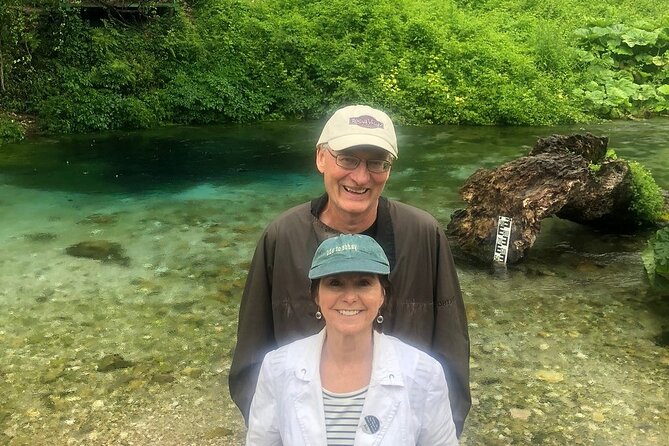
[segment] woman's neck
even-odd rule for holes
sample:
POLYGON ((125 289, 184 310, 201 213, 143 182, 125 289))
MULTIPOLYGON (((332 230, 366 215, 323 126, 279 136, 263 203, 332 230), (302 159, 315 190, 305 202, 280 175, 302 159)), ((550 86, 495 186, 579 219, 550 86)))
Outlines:
POLYGON ((373 332, 352 336, 341 335, 336 333, 328 333, 326 328, 326 337, 321 354, 320 369, 321 382, 323 387, 332 392, 342 393, 357 390, 368 385, 371 377, 373 354, 373 332))

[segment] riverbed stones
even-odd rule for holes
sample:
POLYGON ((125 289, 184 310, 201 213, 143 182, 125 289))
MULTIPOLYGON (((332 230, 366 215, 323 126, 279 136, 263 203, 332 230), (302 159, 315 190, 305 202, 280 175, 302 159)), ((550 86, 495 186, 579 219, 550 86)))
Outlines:
POLYGON ((82 220, 77 223, 82 224, 87 224, 108 225, 112 225, 118 222, 118 214, 103 214, 97 213, 89 215, 82 220))
POLYGON ((516 408, 515 407, 510 409, 510 414, 512 418, 517 419, 524 421, 528 420, 531 414, 531 411, 526 409, 516 408))
POLYGON ((108 372, 133 366, 133 362, 128 361, 118 354, 111 354, 105 356, 98 361, 97 366, 97 372, 108 372))
POLYGON ((540 380, 550 383, 556 383, 564 381, 564 375, 559 372, 551 370, 541 370, 535 373, 535 377, 540 380))
POLYGON ((161 293, 163 289, 161 285, 155 282, 148 279, 142 278, 134 278, 131 282, 136 288, 138 292, 147 296, 156 295, 161 293))

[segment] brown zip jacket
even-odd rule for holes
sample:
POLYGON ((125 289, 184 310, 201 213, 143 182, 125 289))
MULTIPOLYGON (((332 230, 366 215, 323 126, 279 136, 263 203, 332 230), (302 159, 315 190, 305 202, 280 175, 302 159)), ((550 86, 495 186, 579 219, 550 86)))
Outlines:
MULTIPOLYGON (((438 222, 429 213, 408 205, 380 197, 376 224, 365 234, 373 236, 384 249, 390 261, 392 290, 382 309, 384 319, 381 328, 384 333, 390 334, 429 353, 441 363, 446 375, 454 422, 459 437, 471 404, 469 384, 469 340, 466 314, 455 267, 446 236, 438 222)), ((230 394, 247 421, 261 363, 267 352, 292 341, 320 332, 324 323, 315 319, 316 306, 310 294, 309 267, 319 242, 339 233, 324 225, 317 217, 327 202, 327 194, 317 199, 290 209, 269 224, 257 245, 248 276, 240 307, 237 341, 229 376, 230 394)))

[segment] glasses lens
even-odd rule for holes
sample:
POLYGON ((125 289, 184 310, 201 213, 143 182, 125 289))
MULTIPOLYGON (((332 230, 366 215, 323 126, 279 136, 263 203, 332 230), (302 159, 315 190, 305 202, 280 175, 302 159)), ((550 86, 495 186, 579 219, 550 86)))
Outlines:
POLYGON ((382 160, 367 160, 366 163, 369 171, 375 173, 381 173, 385 172, 389 170, 391 165, 388 161, 382 160))
POLYGON ((348 169, 354 169, 360 164, 360 159, 356 157, 348 155, 336 155, 337 164, 341 167, 348 169))

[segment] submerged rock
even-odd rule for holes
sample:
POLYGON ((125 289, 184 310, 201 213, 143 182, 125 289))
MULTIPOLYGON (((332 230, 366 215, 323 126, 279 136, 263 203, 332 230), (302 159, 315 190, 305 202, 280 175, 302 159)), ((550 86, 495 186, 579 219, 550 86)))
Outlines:
POLYGON ((530 410, 512 407, 510 410, 510 414, 512 418, 521 420, 523 421, 527 421, 531 415, 531 411, 530 410))
POLYGON ((66 253, 71 256, 77 257, 88 258, 108 262, 116 263, 125 266, 129 266, 129 258, 125 256, 125 252, 121 245, 117 243, 105 240, 92 240, 78 243, 70 246, 66 248, 66 253))
POLYGON ((77 223, 82 224, 97 224, 106 225, 115 224, 118 220, 118 215, 114 214, 101 214, 95 213, 97 214, 92 214, 86 217, 82 220, 77 223))
POLYGON ((98 361, 97 367, 97 371, 102 372, 107 372, 124 368, 130 367, 134 365, 133 363, 124 359, 121 355, 117 354, 110 354, 112 355, 107 355, 98 361))
POLYGON ((52 233, 46 232, 40 232, 34 233, 25 234, 24 237, 27 240, 31 242, 46 242, 51 241, 57 238, 57 235, 52 233))
POLYGON ((564 381, 564 376, 562 373, 550 370, 541 370, 535 373, 535 377, 540 380, 545 381, 549 383, 556 383, 564 381))

